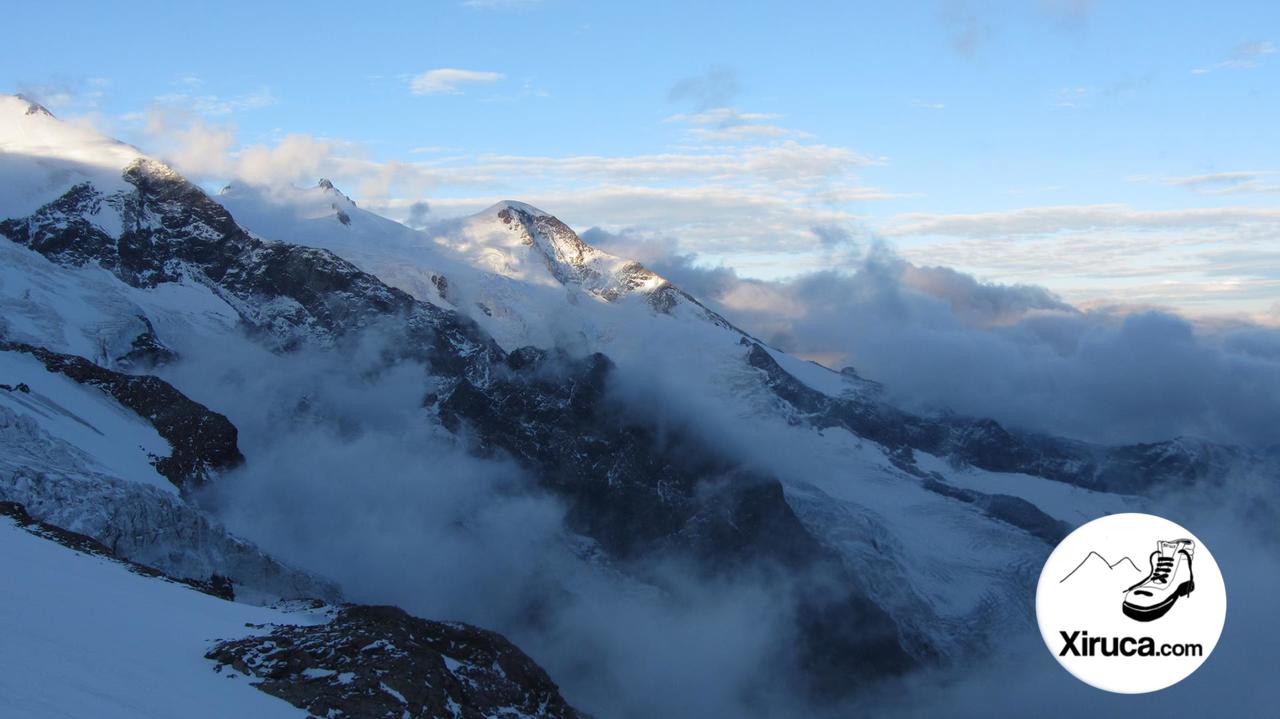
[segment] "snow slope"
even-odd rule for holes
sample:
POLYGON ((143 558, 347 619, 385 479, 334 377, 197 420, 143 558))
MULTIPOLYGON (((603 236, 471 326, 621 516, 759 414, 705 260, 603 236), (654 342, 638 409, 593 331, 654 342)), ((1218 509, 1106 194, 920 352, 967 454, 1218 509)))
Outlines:
POLYGON ((254 632, 245 624, 316 623, 320 619, 225 601, 178 584, 134 574, 115 561, 78 552, 26 532, 7 517, 0 517, 0 566, 4 567, 5 581, 0 583, 0 714, 13 719, 49 719, 57 717, 139 718, 200 717, 304 717, 307 713, 253 688, 245 679, 214 673, 212 663, 203 657, 216 640, 248 636, 254 632))
MULTIPOLYGON (((32 419, 47 435, 63 441, 77 450, 87 469, 126 478, 173 493, 178 489, 155 470, 151 457, 168 457, 172 448, 150 424, 103 393, 75 382, 64 375, 48 371, 40 361, 25 353, 0 351, 0 383, 14 386, 25 384, 30 392, 0 390, 0 405, 32 419)), ((25 452, 27 448, 17 447, 14 451, 25 452)))

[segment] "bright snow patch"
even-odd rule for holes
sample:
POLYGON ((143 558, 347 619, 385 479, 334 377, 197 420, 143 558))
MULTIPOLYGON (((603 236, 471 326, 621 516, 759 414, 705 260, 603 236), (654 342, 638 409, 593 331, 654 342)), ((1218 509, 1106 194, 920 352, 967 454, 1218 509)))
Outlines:
POLYGON ((0 588, 0 699, 6 718, 84 717, 132 719, 182 717, 303 717, 307 713, 252 687, 243 677, 213 672, 213 663, 203 657, 213 640, 243 637, 250 633, 245 624, 307 621, 303 617, 221 600, 173 583, 137 575, 109 559, 77 553, 54 542, 27 533, 6 517, 0 517, 0 565, 6 574, 0 588))
POLYGON ((58 373, 48 371, 40 361, 25 353, 0 351, 0 382, 11 386, 28 385, 30 392, 0 390, 0 405, 34 420, 40 428, 84 452, 89 465, 114 476, 155 486, 176 493, 174 485, 156 471, 150 457, 168 457, 172 449, 150 424, 96 388, 84 386, 58 373))
POLYGON ((129 187, 120 176, 127 164, 143 156, 136 148, 109 138, 86 126, 58 120, 29 101, 13 95, 0 95, 0 219, 26 216, 80 182, 91 181, 104 195, 129 187))

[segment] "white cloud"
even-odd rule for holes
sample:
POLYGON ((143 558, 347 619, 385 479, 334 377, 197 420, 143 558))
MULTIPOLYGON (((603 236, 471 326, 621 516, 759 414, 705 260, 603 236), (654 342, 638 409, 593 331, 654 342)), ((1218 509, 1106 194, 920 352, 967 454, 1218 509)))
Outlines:
POLYGON ((663 121, 670 123, 681 123, 694 126, 687 131, 688 136, 694 140, 710 142, 740 142, 759 138, 808 137, 809 134, 765 122, 769 120, 781 119, 781 115, 769 113, 744 112, 732 107, 718 107, 694 113, 685 113, 673 115, 663 121))
POLYGON ((945 215, 914 213, 899 215, 879 228, 882 235, 903 241, 902 256, 920 263, 939 263, 1003 281, 1044 284, 1074 302, 1099 301, 1170 306, 1199 313, 1256 313, 1280 295, 1280 209, 1244 207, 1139 210, 1123 205, 1028 207, 1003 212, 945 215))
POLYGON ((449 68, 441 68, 427 71, 412 78, 410 85, 411 91, 415 94, 457 94, 461 92, 459 86, 471 83, 490 83, 504 79, 505 75, 497 72, 479 71, 449 68))
MULTIPOLYGON (((168 106, 206 116, 225 116, 241 111, 263 108, 277 104, 278 100, 268 88, 262 88, 254 92, 227 97, 211 94, 172 93, 156 97, 155 102, 160 105, 168 106)), ((195 89, 204 83, 197 78, 182 78, 182 84, 195 89)))
POLYGON ((232 127, 210 125, 202 119, 168 109, 156 108, 145 114, 145 132, 151 141, 154 151, 180 172, 196 179, 211 176, 223 177, 233 172, 234 164, 229 155, 235 143, 235 133, 232 127))
POLYGON ((1057 105, 1061 107, 1078 108, 1087 104, 1093 91, 1089 88, 1080 86, 1081 87, 1066 87, 1059 90, 1057 96, 1057 105))
POLYGON ((883 229, 886 236, 944 235, 974 238, 985 238, 1036 235, 1072 230, 1124 229, 1177 229, 1236 226, 1259 223, 1273 226, 1280 225, 1280 209, 1240 207, 1232 208, 1193 208, 1174 210, 1138 210, 1125 205, 1108 204, 1100 205, 1056 206, 1021 208, 1007 211, 965 214, 906 213, 883 229))
MULTIPOLYGON (((630 184, 605 184, 574 190, 539 190, 517 195, 523 200, 547 210, 579 229, 596 226, 615 231, 636 229, 661 235, 676 234, 711 257, 729 260, 744 268, 758 261, 785 275, 810 267, 806 254, 822 250, 822 243, 812 230, 813 225, 852 225, 859 220, 850 210, 813 203, 802 193, 766 193, 755 189, 709 186, 687 187, 658 187, 630 184)), ((501 194, 457 198, 432 198, 432 212, 441 217, 465 215, 479 210, 502 198, 501 194)), ((363 202, 363 206, 399 219, 407 218, 412 202, 403 199, 363 202)))
POLYGON ((665 119, 665 122, 681 122, 699 125, 728 126, 744 123, 780 119, 782 115, 770 113, 744 112, 732 107, 720 107, 695 113, 684 113, 673 115, 665 119))
POLYGON ((1218 70, 1231 69, 1248 69, 1256 67, 1260 64, 1261 58, 1277 52, 1276 46, 1271 41, 1259 41, 1255 42, 1246 42, 1236 46, 1228 58, 1220 62, 1211 65, 1193 69, 1191 74, 1204 75, 1218 70))
POLYGON ((92 77, 81 80, 68 80, 52 83, 34 83, 20 82, 16 83, 17 92, 35 101, 55 113, 95 113, 106 94, 106 90, 111 84, 109 79, 100 77, 92 77))
POLYGON ((538 204, 578 227, 639 228, 661 233, 678 233, 708 253, 762 274, 788 274, 823 262, 823 244, 811 229, 816 226, 854 226, 860 221, 851 208, 857 204, 896 195, 861 183, 854 173, 881 162, 848 148, 789 139, 759 142, 772 136, 758 124, 773 115, 717 108, 674 120, 711 132, 723 123, 746 122, 722 129, 756 141, 679 147, 668 152, 628 155, 530 155, 464 154, 446 147, 424 147, 404 160, 373 160, 363 144, 296 133, 264 144, 238 145, 233 128, 167 107, 153 110, 144 145, 194 179, 213 184, 236 180, 265 185, 312 184, 321 176, 328 177, 368 208, 406 221, 415 203, 428 199, 434 217, 445 218, 478 210, 500 199, 515 198, 538 204))
POLYGON ((737 142, 760 138, 795 137, 805 137, 805 134, 774 125, 756 124, 748 124, 722 128, 695 128, 690 131, 690 136, 698 140, 720 142, 737 142))
POLYGON ((520 155, 479 155, 472 168, 490 174, 512 173, 550 175, 566 181, 579 181, 585 179, 631 180, 644 178, 671 181, 697 178, 741 182, 748 180, 767 180, 779 183, 779 187, 806 187, 847 175, 855 168, 878 164, 875 160, 847 148, 789 140, 771 145, 620 156, 582 155, 552 156, 520 155))
POLYGON ((1280 172, 1269 170, 1257 171, 1233 171, 1169 178, 1168 184, 1183 187, 1197 193, 1215 195, 1258 193, 1280 193, 1280 184, 1274 179, 1280 172))
MULTIPOLYGON (((1269 445, 1280 417, 1280 395, 1257 390, 1280 383, 1280 332, 1240 321, 1198 321, 1150 308, 1073 306, 1037 283, 992 283, 950 268, 909 262, 878 243, 842 264, 780 281, 748 280, 729 268, 708 266, 702 257, 681 251, 682 241, 659 242, 638 235, 592 232, 587 239, 621 255, 632 256, 730 318, 738 326, 777 347, 837 368, 850 364, 865 377, 884 382, 890 398, 918 409, 948 408, 960 413, 994 418, 1010 426, 1111 443, 1150 441, 1185 435, 1269 445)), ((1186 287, 1186 291, 1221 291, 1210 282, 1186 287)))
MULTIPOLYGON (((368 160, 362 147, 350 142, 298 133, 286 135, 273 142, 241 146, 237 143, 235 127, 228 124, 213 124, 201 117, 169 107, 159 106, 146 113, 144 132, 148 149, 194 181, 223 181, 236 180, 261 185, 276 186, 294 183, 312 184, 321 176, 345 177, 376 190, 378 186, 375 180, 388 174, 395 166, 390 163, 378 163, 368 160)), ((427 183, 418 183, 415 188, 423 190, 427 183)))

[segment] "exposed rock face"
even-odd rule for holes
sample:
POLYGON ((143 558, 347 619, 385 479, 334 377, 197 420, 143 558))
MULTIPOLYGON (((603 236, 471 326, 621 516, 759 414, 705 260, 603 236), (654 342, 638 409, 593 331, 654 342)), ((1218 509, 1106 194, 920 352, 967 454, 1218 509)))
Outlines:
POLYGON ((488 451, 500 448, 539 473, 544 483, 568 502, 570 527, 595 539, 616 558, 626 559, 670 555, 695 558, 710 573, 730 574, 744 567, 773 570, 785 576, 796 606, 795 627, 799 640, 794 659, 803 667, 811 689, 820 695, 847 691, 869 677, 903 672, 915 663, 901 647, 894 621, 863 593, 855 576, 805 529, 788 504, 778 480, 748 471, 690 439, 672 435, 660 440, 655 429, 605 401, 605 387, 612 363, 601 354, 575 359, 524 347, 507 356, 508 375, 496 374, 486 392, 462 382, 439 405, 446 426, 457 428, 463 421, 488 451))
POLYGON ((1016 526, 1041 539, 1051 546, 1056 546, 1070 531, 1069 525, 1046 514, 1033 504, 1021 498, 1003 494, 988 494, 949 485, 934 478, 924 478, 924 488, 977 506, 990 516, 1016 526))
POLYGON ((132 339, 128 352, 114 359, 114 365, 127 371, 134 372, 164 365, 177 359, 177 354, 159 340, 154 327, 149 319, 144 315, 138 315, 137 319, 141 322, 144 329, 132 339))
POLYGON ((82 384, 98 388, 153 425, 157 431, 173 447, 170 456, 153 458, 156 470, 181 490, 190 491, 207 482, 214 473, 233 468, 244 461, 237 445, 237 429, 227 418, 188 398, 165 381, 153 376, 127 375, 100 367, 80 357, 58 353, 24 344, 0 340, 0 350, 24 352, 41 361, 48 370, 62 374, 82 384))
POLYGON ((508 202, 497 213, 497 217, 511 230, 516 232, 522 243, 533 248, 539 253, 552 275, 563 284, 579 286, 611 302, 638 292, 655 311, 670 314, 681 304, 685 304, 714 325, 741 332, 725 319, 638 262, 619 258, 589 245, 561 220, 522 203, 508 202))
POLYGON ((433 622, 413 617, 398 608, 382 606, 354 606, 342 609, 330 623, 312 626, 279 626, 268 634, 220 643, 205 656, 217 662, 219 671, 229 669, 257 679, 254 686, 321 717, 349 717, 399 719, 406 717, 457 717, 469 719, 506 716, 572 719, 584 716, 568 705, 548 675, 526 655, 500 635, 465 624, 433 622))

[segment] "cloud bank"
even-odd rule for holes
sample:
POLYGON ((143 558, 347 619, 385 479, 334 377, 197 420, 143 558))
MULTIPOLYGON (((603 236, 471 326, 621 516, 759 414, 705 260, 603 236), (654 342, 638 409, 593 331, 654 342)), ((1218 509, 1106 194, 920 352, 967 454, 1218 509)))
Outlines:
POLYGON ((795 643, 790 615, 791 592, 777 577, 714 577, 676 561, 648 561, 642 566, 615 567, 594 543, 564 529, 564 508, 512 461, 474 457, 466 440, 443 429, 420 404, 432 385, 424 367, 412 362, 390 365, 384 361, 387 338, 375 330, 340 352, 301 349, 286 355, 272 354, 249 341, 170 338, 185 359, 164 369, 168 378, 193 397, 227 414, 238 427, 246 464, 212 485, 200 499, 237 533, 253 539, 273 555, 337 581, 350 601, 396 604, 421 617, 469 622, 505 634, 554 676, 570 702, 597 715, 623 718, 803 715, 804 698, 793 695, 785 658, 795 643))
POLYGON ((1039 286, 988 284, 951 268, 914 265, 880 243, 861 254, 839 235, 835 245, 850 269, 819 271, 780 281, 745 279, 729 268, 705 268, 671 241, 594 230, 584 234, 587 241, 624 256, 633 256, 725 314, 744 329, 780 348, 838 368, 850 364, 866 377, 885 383, 890 398, 918 411, 949 411, 994 418, 1010 426, 1106 443, 1157 441, 1182 435, 1259 447, 1278 442, 1274 429, 1280 421, 1280 330, 1246 322, 1196 323, 1168 311, 1117 307, 1082 310, 1039 286))

